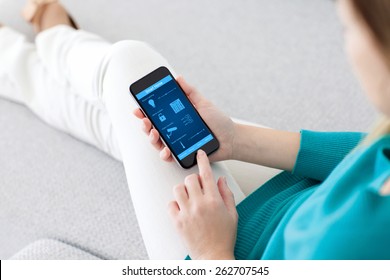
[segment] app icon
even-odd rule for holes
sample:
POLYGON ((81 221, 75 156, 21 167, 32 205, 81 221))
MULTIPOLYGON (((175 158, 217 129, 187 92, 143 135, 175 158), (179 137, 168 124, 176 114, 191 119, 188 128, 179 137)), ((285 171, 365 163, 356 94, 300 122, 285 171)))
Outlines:
POLYGON ((165 114, 164 116, 162 113, 159 113, 158 116, 160 121, 163 122, 166 120, 165 114))
POLYGON ((181 101, 179 100, 181 99, 176 99, 176 100, 170 103, 170 105, 173 110, 176 114, 183 110, 185 108, 181 101))
POLYGON ((153 99, 149 99, 148 101, 149 105, 153 107, 153 108, 157 107, 155 105, 155 103, 153 99))
POLYGON ((168 138, 169 140, 172 135, 172 132, 177 130, 177 127, 171 127, 173 128, 168 128, 167 130, 167 134, 166 135, 168 138))
POLYGON ((192 117, 188 114, 186 115, 181 119, 184 125, 186 126, 192 123, 193 123, 193 121, 192 117))

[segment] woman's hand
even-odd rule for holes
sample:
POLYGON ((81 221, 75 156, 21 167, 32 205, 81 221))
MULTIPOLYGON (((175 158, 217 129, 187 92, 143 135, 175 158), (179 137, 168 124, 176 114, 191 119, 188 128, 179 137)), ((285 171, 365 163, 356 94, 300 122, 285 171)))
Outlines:
POLYGON ((174 187, 174 195, 176 200, 169 203, 169 212, 179 233, 184 240, 186 246, 192 259, 234 259, 234 249, 236 238, 238 216, 233 195, 226 183, 226 178, 219 178, 218 183, 215 182, 208 158, 204 151, 198 150, 197 158, 200 174, 194 174, 186 177, 184 183, 174 187))
MULTIPOLYGON (((210 128, 215 135, 221 145, 218 150, 210 156, 210 161, 218 161, 230 159, 232 158, 233 150, 233 145, 235 136, 236 126, 234 122, 227 116, 223 113, 208 100, 201 95, 196 89, 186 83, 186 81, 180 76, 177 81, 202 118, 210 128)), ((166 161, 171 161, 173 160, 170 149, 164 146, 156 129, 152 127, 150 120, 146 118, 140 109, 136 109, 133 114, 143 121, 143 129, 146 134, 149 135, 149 140, 156 149, 160 151, 160 157, 166 161)))

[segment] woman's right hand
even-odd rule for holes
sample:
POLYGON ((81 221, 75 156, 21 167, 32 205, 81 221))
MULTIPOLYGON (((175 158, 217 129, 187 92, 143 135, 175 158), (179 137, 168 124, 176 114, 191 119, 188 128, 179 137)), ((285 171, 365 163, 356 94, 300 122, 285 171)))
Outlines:
MULTIPOLYGON (((232 159, 233 155, 233 146, 235 137, 236 125, 229 117, 222 112, 213 104, 203 96, 193 87, 188 84, 182 77, 178 77, 177 81, 202 118, 206 123, 219 141, 220 145, 219 149, 209 157, 210 161, 219 161, 232 159)), ((143 124, 143 130, 149 137, 150 142, 160 153, 161 158, 166 161, 171 161, 173 160, 171 152, 168 147, 165 146, 161 140, 158 132, 152 125, 149 119, 147 119, 139 108, 134 111, 135 116, 142 120, 143 124)))

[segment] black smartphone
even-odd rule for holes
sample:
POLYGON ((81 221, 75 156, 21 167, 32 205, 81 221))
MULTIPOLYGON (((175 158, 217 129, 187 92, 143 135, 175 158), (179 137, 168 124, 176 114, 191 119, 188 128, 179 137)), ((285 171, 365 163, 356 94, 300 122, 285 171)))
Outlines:
POLYGON ((164 143, 171 151, 174 158, 180 166, 186 169, 196 165, 196 154, 199 149, 204 150, 208 155, 216 151, 219 147, 219 142, 211 130, 203 120, 172 75, 166 67, 160 67, 134 83, 130 87, 130 92, 146 117, 148 117, 154 127, 159 133, 161 138, 164 143))

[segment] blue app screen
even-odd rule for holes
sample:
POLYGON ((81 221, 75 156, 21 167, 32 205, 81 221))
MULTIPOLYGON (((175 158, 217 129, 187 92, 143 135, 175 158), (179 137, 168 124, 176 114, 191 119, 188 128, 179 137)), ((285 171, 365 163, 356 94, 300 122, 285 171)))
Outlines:
POLYGON ((170 145, 172 150, 178 157, 181 160, 200 148, 214 138, 209 130, 203 123, 201 119, 176 83, 170 75, 169 75, 137 94, 136 97, 142 105, 143 109, 151 119, 165 139, 170 145))

